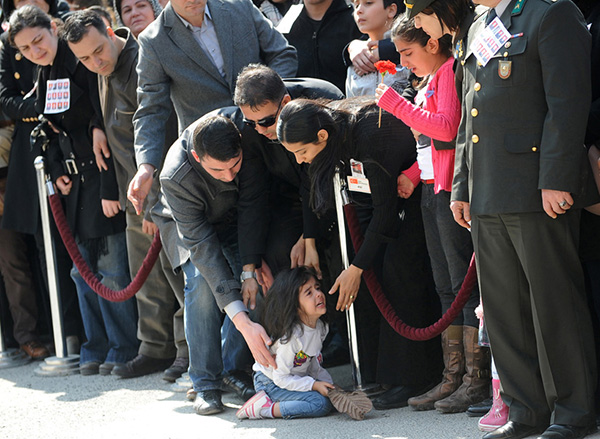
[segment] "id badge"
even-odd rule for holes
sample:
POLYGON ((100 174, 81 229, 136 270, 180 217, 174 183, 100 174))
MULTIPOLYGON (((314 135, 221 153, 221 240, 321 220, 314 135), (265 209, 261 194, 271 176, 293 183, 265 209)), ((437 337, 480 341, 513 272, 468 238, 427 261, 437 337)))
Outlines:
POLYGON ((354 177, 350 176, 348 178, 348 188, 350 191, 359 192, 370 194, 371 192, 369 182, 367 178, 354 177))
POLYGON ((500 19, 497 16, 482 32, 477 35, 471 46, 472 51, 481 65, 485 67, 491 59, 500 49, 511 36, 500 19))
POLYGON ((48 80, 47 83, 47 87, 44 114, 54 114, 66 111, 70 108, 70 81, 69 77, 64 79, 48 80))
POLYGON ((354 159, 350 159, 351 175, 347 178, 348 182, 348 188, 350 191, 366 193, 370 194, 371 192, 369 182, 365 175, 363 163, 354 159))

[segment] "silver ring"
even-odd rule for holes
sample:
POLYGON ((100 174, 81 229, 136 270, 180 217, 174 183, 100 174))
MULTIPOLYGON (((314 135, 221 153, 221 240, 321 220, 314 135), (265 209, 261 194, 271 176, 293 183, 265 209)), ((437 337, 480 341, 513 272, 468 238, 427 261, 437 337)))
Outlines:
POLYGON ((568 204, 566 200, 563 200, 563 201, 559 203, 559 205, 562 209, 563 208, 568 204))

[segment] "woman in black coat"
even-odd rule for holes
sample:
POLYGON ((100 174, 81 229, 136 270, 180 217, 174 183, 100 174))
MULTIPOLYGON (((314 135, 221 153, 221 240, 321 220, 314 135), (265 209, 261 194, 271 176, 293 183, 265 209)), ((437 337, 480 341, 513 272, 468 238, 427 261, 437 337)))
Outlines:
MULTIPOLYGON (((100 172, 96 166, 92 145, 94 137, 102 134, 96 75, 87 70, 71 52, 66 42, 59 39, 56 24, 36 6, 25 6, 11 15, 9 35, 11 43, 29 60, 41 66, 37 83, 36 110, 49 121, 47 154, 49 171, 57 187, 66 198, 66 216, 84 258, 106 285, 113 289, 123 289, 129 282, 129 277, 125 239, 125 219, 118 200, 118 190, 112 161, 108 160, 109 171, 100 172)), ((137 351, 135 303, 133 299, 120 303, 109 302, 96 295, 83 280, 75 266, 71 274, 76 284, 87 341, 81 347, 80 370, 83 375, 108 370, 117 363, 124 363, 134 357, 137 351)))
POLYGON ((419 203, 420 193, 406 200, 397 197, 397 176, 415 162, 414 139, 408 127, 388 113, 384 115, 378 128, 379 111, 373 102, 354 99, 332 103, 327 106, 314 101, 298 99, 286 104, 280 115, 276 134, 284 147, 294 154, 299 163, 309 163, 310 197, 311 206, 318 215, 334 207, 333 176, 337 167, 341 169, 342 178, 346 179, 364 237, 364 242, 352 260, 350 266, 339 275, 330 293, 340 289, 336 309, 344 310, 357 300, 358 333, 362 332, 360 321, 380 321, 378 342, 375 334, 367 343, 378 343, 377 382, 390 389, 373 402, 377 408, 390 408, 405 405, 408 398, 434 383, 441 371, 439 345, 436 341, 414 342, 396 334, 378 313, 360 316, 369 306, 364 294, 358 295, 363 270, 373 268, 385 294, 400 318, 410 325, 420 327, 428 326, 439 314, 439 300, 435 293, 425 243, 419 203), (364 179, 362 189, 353 183, 354 178, 364 179))
MULTIPOLYGON (((31 132, 38 123, 37 113, 34 106, 36 97, 35 88, 37 73, 37 66, 24 57, 17 49, 11 46, 8 40, 8 32, 4 32, 0 37, 0 106, 4 114, 14 122, 5 198, 5 213, 2 219, 2 228, 16 232, 34 235, 44 279, 47 286, 47 276, 42 229, 40 219, 37 183, 33 162, 36 157, 44 154, 39 143, 33 145, 30 140, 31 132)), ((75 286, 69 274, 72 263, 52 221, 51 228, 54 237, 56 262, 58 281, 64 315, 64 328, 66 336, 79 336, 81 326, 75 286)), ((69 10, 68 4, 61 0, 38 1, 39 7, 53 17, 62 18, 69 10)), ((2 13, 6 20, 15 9, 14 0, 2 0, 2 13)), ((50 319, 48 295, 43 293, 42 298, 43 307, 46 311, 46 320, 50 319)), ((48 321, 46 328, 52 327, 48 321)), ((35 294, 32 289, 28 294, 35 294)))

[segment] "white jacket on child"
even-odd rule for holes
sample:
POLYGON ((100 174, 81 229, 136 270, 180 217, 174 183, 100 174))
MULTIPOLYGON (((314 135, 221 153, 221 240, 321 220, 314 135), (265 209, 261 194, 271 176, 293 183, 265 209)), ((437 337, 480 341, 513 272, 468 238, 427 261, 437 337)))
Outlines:
POLYGON ((282 343, 280 338, 270 348, 271 353, 276 356, 277 369, 274 370, 271 366, 267 368, 256 362, 252 370, 263 373, 279 387, 292 391, 311 391, 315 381, 324 381, 334 384, 330 374, 321 366, 322 358, 321 352, 322 344, 328 332, 328 326, 322 320, 318 320, 316 328, 312 328, 303 324, 295 328, 291 337, 286 343, 282 343))

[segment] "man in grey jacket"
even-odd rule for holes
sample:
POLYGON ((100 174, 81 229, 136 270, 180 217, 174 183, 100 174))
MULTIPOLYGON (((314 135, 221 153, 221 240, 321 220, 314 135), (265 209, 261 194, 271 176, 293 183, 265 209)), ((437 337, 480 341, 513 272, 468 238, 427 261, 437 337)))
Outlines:
MULTIPOLYGON (((197 414, 206 415, 222 412, 224 408, 221 399, 221 382, 224 372, 229 375, 247 368, 251 362, 242 335, 255 358, 261 364, 276 366, 265 344, 272 343, 263 328, 249 319, 240 291, 239 277, 241 269, 237 240, 238 175, 242 162, 241 135, 232 121, 224 116, 205 115, 188 127, 169 151, 160 175, 161 197, 151 212, 159 228, 173 265, 181 266, 185 274, 185 307, 186 335, 190 341, 190 377, 197 395, 194 407, 197 414), (226 343, 221 346, 221 330, 222 326, 226 343), (228 314, 224 322, 222 311, 228 314)), ((249 387, 248 392, 237 392, 245 400, 254 393, 249 387)))
POLYGON ((237 75, 245 65, 257 62, 267 64, 284 77, 294 77, 297 69, 296 51, 249 0, 199 0, 191 4, 184 0, 171 0, 157 20, 139 35, 140 51, 138 66, 138 93, 139 107, 134 117, 136 158, 138 165, 138 172, 130 184, 128 195, 139 213, 151 185, 153 174, 159 165, 162 154, 165 122, 170 112, 169 106, 172 101, 177 117, 180 132, 199 117, 217 108, 233 105, 232 99, 237 75))
MULTIPOLYGON (((129 30, 122 28, 115 31, 106 27, 98 15, 88 10, 73 13, 65 23, 64 34, 72 51, 89 70, 98 74, 100 99, 106 133, 115 165, 121 205, 126 210, 128 258, 131 274, 137 273, 151 243, 156 227, 152 222, 149 211, 143 218, 137 215, 126 197, 127 185, 136 172, 132 116, 137 108, 137 74, 135 69, 138 57, 138 45, 129 30)), ((183 325, 183 277, 181 273, 175 275, 164 250, 160 255, 160 262, 154 266, 146 282, 137 294, 138 314, 138 336, 141 342, 137 357, 126 364, 114 367, 111 372, 124 378, 139 376, 167 369, 163 377, 166 381, 174 381, 188 368, 188 352, 183 325), (180 309, 173 315, 176 299, 180 309), (176 360, 171 366, 174 356, 176 360)), ((156 202, 160 188, 157 180, 152 188, 149 198, 150 207, 156 202)))

